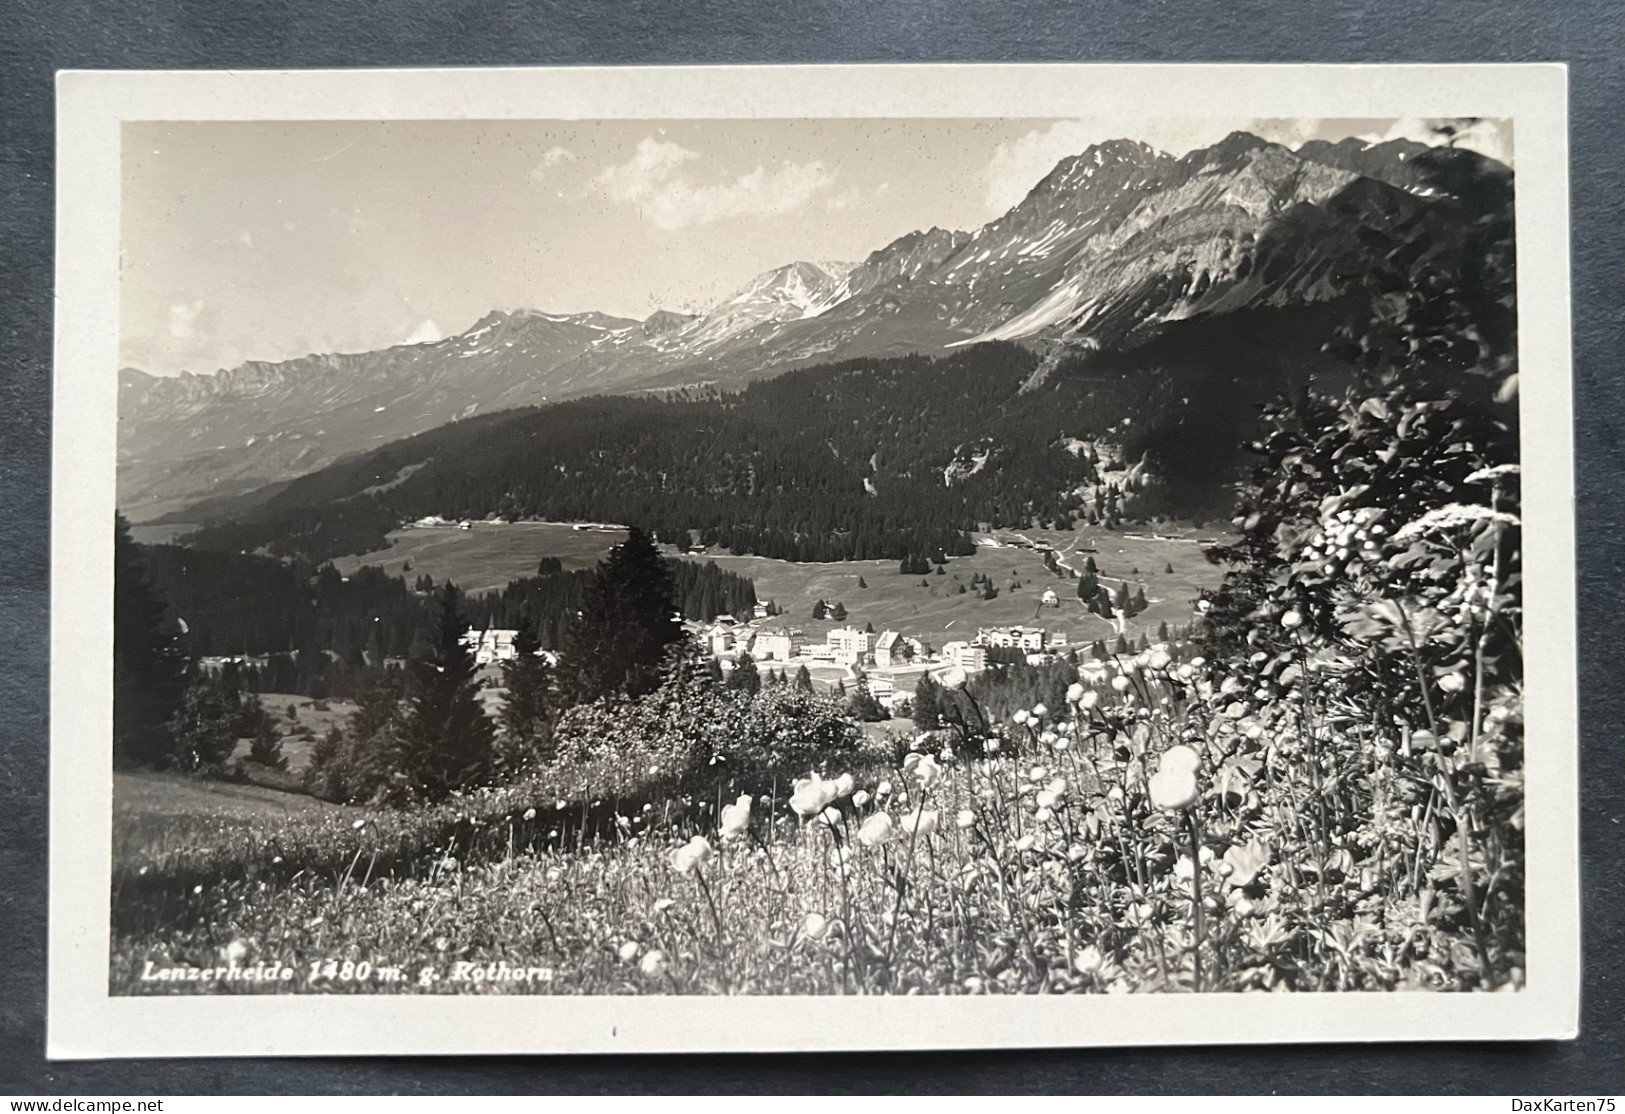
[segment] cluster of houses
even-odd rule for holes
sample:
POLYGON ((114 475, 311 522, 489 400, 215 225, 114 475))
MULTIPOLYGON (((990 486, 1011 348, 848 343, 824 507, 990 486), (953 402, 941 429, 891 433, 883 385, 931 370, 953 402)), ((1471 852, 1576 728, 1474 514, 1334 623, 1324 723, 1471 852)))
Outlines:
MULTIPOLYGON (((973 639, 949 641, 937 651, 919 640, 891 629, 879 632, 844 625, 827 631, 822 642, 811 642, 802 630, 785 627, 759 628, 756 623, 769 617, 762 607, 748 621, 722 614, 696 632, 702 643, 728 670, 747 655, 761 666, 818 665, 840 668, 848 678, 862 674, 870 693, 889 710, 911 697, 914 683, 906 678, 901 688, 892 673, 924 670, 934 674, 955 668, 971 675, 988 668, 990 651, 1018 651, 1031 665, 1046 662, 1070 648, 1066 633, 1028 626, 981 628, 973 639)), ((515 658, 517 631, 501 629, 471 629, 462 638, 479 665, 491 665, 515 658)))
POLYGON ((746 655, 762 665, 823 665, 843 668, 847 676, 856 677, 861 670, 870 692, 889 709, 910 696, 914 685, 905 681, 902 692, 890 673, 923 669, 933 674, 957 668, 968 674, 987 669, 990 650, 1017 650, 1029 664, 1041 664, 1068 650, 1069 642, 1066 633, 1025 626, 981 628, 973 640, 949 641, 937 652, 921 641, 893 630, 877 632, 845 625, 827 631, 822 642, 811 642, 801 630, 786 628, 761 629, 724 614, 699 632, 710 653, 728 668, 746 655))

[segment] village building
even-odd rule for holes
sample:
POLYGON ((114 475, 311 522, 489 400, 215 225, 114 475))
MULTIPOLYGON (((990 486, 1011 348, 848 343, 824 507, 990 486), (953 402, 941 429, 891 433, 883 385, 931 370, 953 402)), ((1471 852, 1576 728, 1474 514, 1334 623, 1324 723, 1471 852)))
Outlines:
POLYGON ((836 664, 854 666, 862 662, 869 652, 871 635, 866 631, 848 627, 832 629, 826 636, 826 642, 833 652, 833 659, 836 664))
POLYGON ((757 633, 751 646, 751 653, 756 660, 787 662, 802 653, 804 646, 804 639, 799 632, 784 630, 757 633))
POLYGON ((894 682, 889 678, 869 676, 865 682, 874 699, 889 711, 893 710, 900 699, 906 699, 906 694, 899 693, 894 682))
POLYGON ((954 641, 944 644, 941 656, 942 663, 947 666, 960 668, 967 672, 977 672, 985 669, 987 664, 985 647, 961 641, 954 641))
POLYGON ((1043 628, 1019 626, 1005 628, 980 628, 974 643, 987 648, 1010 648, 1028 651, 1039 651, 1044 648, 1046 632, 1043 628))
POLYGON ((881 633, 874 646, 873 654, 875 667, 885 669, 902 664, 900 637, 897 631, 888 630, 881 633))
POLYGON ((462 636, 461 642, 473 653, 476 664, 482 666, 516 659, 518 651, 515 642, 518 635, 518 630, 498 629, 475 630, 471 629, 462 636))

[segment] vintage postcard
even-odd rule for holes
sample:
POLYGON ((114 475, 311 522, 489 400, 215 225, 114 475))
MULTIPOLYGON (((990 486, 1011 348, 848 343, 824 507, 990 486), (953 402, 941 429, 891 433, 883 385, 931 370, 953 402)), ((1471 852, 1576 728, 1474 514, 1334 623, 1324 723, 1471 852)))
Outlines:
POLYGON ((1569 1037, 1577 1024, 1579 967, 1565 72, 1560 66, 922 66, 61 74, 53 620, 50 1051, 54 1056, 746 1050, 1569 1037))

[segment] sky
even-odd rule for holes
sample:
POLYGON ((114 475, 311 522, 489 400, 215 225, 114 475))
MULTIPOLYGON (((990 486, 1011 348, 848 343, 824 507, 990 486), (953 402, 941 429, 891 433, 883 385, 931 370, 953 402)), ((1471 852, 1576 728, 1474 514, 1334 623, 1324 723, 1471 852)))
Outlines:
MULTIPOLYGON (((249 360, 282 360, 314 352, 364 351, 460 333, 491 310, 596 311, 641 319, 657 309, 702 312, 762 272, 798 259, 856 261, 907 232, 934 226, 973 230, 1016 204, 1059 160, 1106 139, 1131 137, 1178 156, 1240 129, 1294 147, 1310 139, 1405 137, 1440 143, 1432 121, 1380 119, 1145 119, 885 119, 522 121, 170 122, 125 124, 122 162, 121 363, 156 374, 207 373, 249 360)), ((1510 127, 1482 120, 1456 141, 1512 164, 1510 127)))

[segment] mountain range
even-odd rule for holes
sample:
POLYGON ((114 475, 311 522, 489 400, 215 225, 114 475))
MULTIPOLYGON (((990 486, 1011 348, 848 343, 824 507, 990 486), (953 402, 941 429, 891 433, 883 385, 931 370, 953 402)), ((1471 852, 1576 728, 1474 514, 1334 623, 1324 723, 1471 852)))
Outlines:
POLYGON ((1431 148, 1415 143, 1312 142, 1295 150, 1240 132, 1178 158, 1129 140, 1111 140, 1062 161, 1014 208, 973 232, 927 229, 903 236, 856 263, 795 261, 757 276, 704 315, 657 312, 642 322, 595 313, 551 314, 528 309, 492 312, 464 332, 436 341, 355 354, 316 354, 277 363, 251 362, 212 374, 162 378, 125 368, 120 375, 119 501, 133 520, 150 519, 316 471, 342 458, 473 415, 591 395, 662 391, 704 384, 726 389, 789 369, 862 357, 939 354, 986 341, 1012 341, 1045 351, 1124 354, 1155 340, 1174 323, 1328 303, 1356 288, 1368 266, 1366 235, 1414 220, 1434 202, 1435 185, 1415 157, 1431 148))

